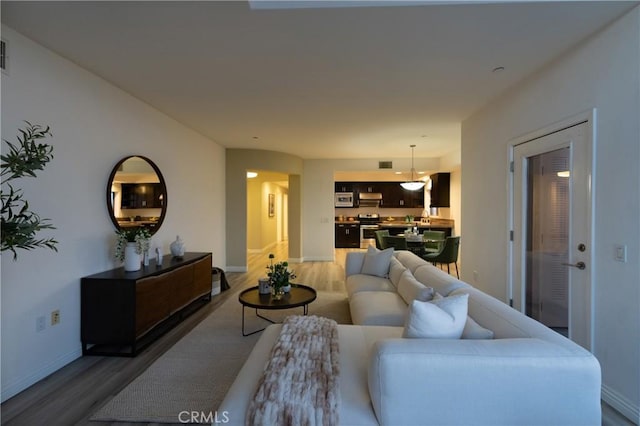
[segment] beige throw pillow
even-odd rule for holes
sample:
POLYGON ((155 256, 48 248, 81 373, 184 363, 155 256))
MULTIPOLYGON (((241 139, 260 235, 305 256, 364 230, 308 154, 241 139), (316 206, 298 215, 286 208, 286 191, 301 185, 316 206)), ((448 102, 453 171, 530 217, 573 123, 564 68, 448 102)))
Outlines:
POLYGON ((461 337, 467 319, 468 303, 468 293, 454 296, 428 302, 424 302, 417 300, 412 301, 409 305, 409 309, 404 328, 403 337, 410 338, 424 338, 457 339, 461 337))
POLYGON ((404 300, 409 305, 413 300, 426 301, 432 300, 435 292, 432 287, 428 287, 416 280, 409 270, 405 270, 400 277, 397 288, 398 293, 404 300))
POLYGON ((468 315, 463 331, 461 338, 464 339, 494 339, 494 332, 481 326, 474 320, 468 315))

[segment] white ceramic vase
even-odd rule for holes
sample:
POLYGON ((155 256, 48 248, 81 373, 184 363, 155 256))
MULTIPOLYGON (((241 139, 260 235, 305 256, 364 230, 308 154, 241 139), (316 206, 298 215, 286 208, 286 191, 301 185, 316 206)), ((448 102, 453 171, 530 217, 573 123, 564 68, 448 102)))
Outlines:
POLYGON ((141 255, 136 252, 136 242, 127 242, 125 248, 125 252, 124 267, 125 271, 137 271, 141 269, 141 255))
POLYGON ((181 239, 179 235, 178 235, 175 241, 170 244, 170 250, 173 257, 180 258, 184 256, 185 249, 183 240, 181 239))

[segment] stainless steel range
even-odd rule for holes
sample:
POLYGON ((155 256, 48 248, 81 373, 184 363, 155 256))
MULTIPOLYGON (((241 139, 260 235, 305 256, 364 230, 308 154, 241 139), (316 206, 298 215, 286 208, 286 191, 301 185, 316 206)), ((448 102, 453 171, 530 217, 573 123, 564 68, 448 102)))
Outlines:
POLYGON ((370 245, 373 245, 375 248, 375 231, 379 229, 379 214, 375 213, 371 214, 359 214, 358 219, 360 223, 360 248, 366 248, 370 245))

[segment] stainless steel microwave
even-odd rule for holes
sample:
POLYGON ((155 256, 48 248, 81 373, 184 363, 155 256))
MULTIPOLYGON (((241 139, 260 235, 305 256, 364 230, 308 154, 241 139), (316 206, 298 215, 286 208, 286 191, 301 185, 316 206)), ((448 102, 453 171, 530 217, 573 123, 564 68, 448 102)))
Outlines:
POLYGON ((354 205, 354 200, 353 193, 351 192, 336 192, 335 195, 335 207, 353 207, 354 205))

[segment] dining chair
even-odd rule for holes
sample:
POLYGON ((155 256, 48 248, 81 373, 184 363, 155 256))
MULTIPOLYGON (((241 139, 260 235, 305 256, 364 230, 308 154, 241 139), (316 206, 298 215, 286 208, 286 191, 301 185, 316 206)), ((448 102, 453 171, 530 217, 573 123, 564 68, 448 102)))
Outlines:
POLYGON ((389 235, 382 238, 386 246, 385 248, 392 247, 396 250, 408 250, 406 238, 403 236, 393 236, 389 235))
POLYGON ((374 231, 375 235, 376 247, 381 250, 382 250, 387 248, 384 241, 383 237, 385 236, 389 236, 389 230, 376 230, 378 231, 374 231))
POLYGON ((437 231, 425 230, 423 233, 423 238, 426 253, 436 253, 440 251, 445 240, 445 231, 437 231))
POLYGON ((450 263, 454 263, 456 268, 456 274, 459 279, 459 274, 457 262, 460 242, 460 236, 455 237, 447 237, 441 250, 436 253, 429 253, 423 256, 424 259, 435 265, 440 264, 440 265, 447 264, 447 272, 450 273, 450 269, 449 267, 450 263))

